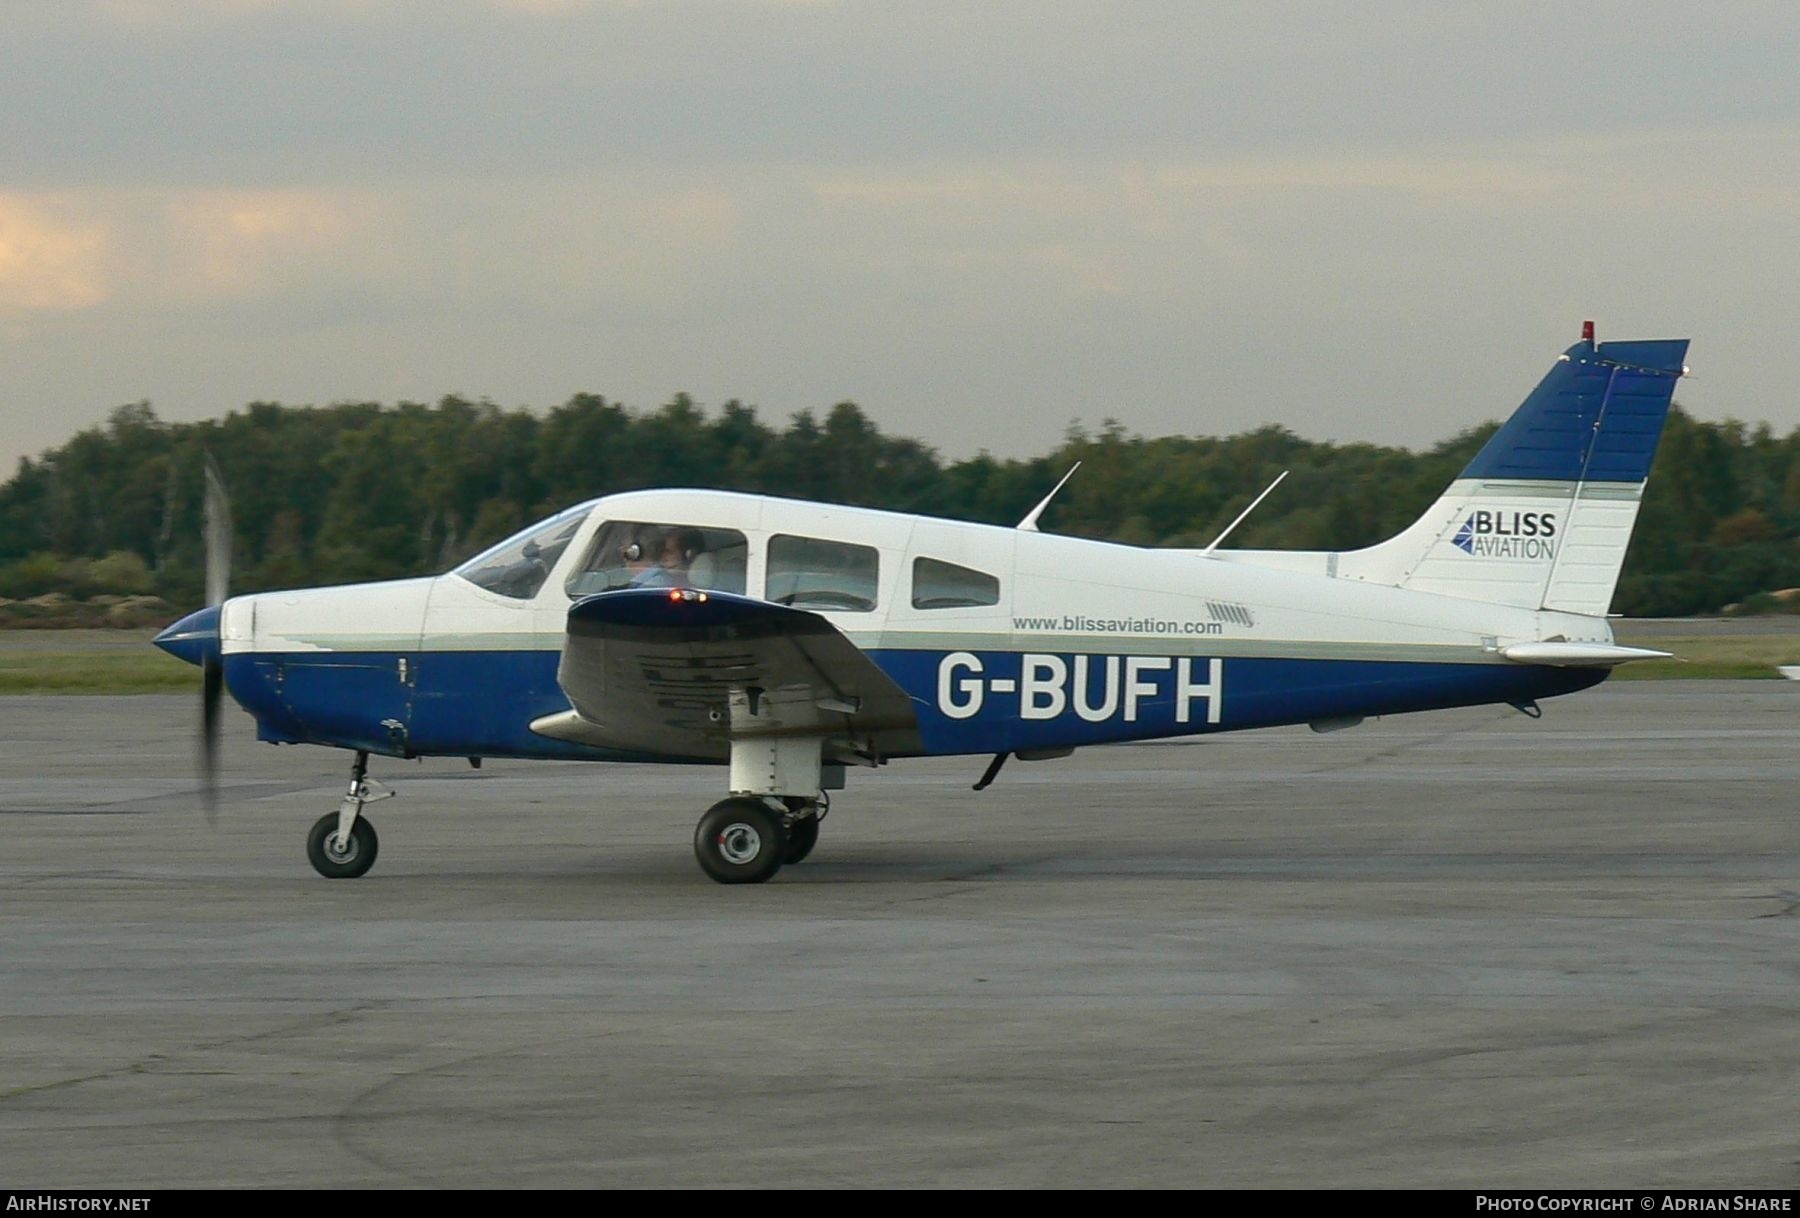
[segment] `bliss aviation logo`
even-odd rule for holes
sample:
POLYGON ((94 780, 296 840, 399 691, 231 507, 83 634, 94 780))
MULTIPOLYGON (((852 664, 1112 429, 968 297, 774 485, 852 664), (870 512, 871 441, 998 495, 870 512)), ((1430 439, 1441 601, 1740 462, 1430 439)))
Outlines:
POLYGON ((1534 559, 1554 558, 1557 521, 1555 512, 1474 510, 1451 539, 1454 545, 1471 556, 1534 559))

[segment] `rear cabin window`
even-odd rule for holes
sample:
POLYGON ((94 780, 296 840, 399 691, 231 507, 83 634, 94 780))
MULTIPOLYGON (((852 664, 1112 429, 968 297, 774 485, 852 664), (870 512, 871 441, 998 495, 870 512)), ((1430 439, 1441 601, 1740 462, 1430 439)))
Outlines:
POLYGON ((778 534, 770 538, 767 567, 767 600, 808 609, 868 611, 876 609, 879 574, 879 556, 876 548, 828 540, 778 534))
POLYGON ((689 587, 741 594, 745 592, 748 545, 741 531, 653 521, 609 521, 599 529, 585 559, 570 576, 565 587, 571 597, 577 598, 597 593, 635 587, 689 587))
POLYGON ((999 603, 999 581, 996 577, 977 570, 930 558, 920 557, 915 559, 913 566, 912 608, 926 610, 990 606, 999 603))

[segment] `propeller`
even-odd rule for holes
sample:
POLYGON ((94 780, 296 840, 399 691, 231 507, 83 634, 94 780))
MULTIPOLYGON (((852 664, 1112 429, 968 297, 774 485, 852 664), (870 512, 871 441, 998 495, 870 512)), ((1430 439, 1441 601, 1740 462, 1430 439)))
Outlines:
MULTIPOLYGON (((208 607, 221 606, 228 596, 231 568, 233 528, 229 498, 222 475, 210 452, 204 452, 204 479, 205 483, 203 528, 206 598, 208 607)), ((209 825, 216 825, 218 751, 224 686, 221 649, 222 637, 204 651, 202 663, 202 730, 200 740, 200 761, 203 784, 203 801, 209 825)))

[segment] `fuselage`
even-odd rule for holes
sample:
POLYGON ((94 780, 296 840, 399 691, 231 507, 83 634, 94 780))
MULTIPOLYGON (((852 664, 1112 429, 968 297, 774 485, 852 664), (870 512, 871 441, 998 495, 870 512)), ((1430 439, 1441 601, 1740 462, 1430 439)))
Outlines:
MULTIPOLYGON (((1359 580, 1015 529, 725 492, 669 490, 624 493, 580 504, 441 577, 235 597, 218 609, 217 636, 228 690, 256 718, 262 740, 324 744, 384 754, 616 759, 630 755, 538 735, 529 724, 571 709, 556 680, 570 606, 580 598, 620 587, 695 586, 788 604, 823 615, 911 697, 918 730, 902 753, 1049 752, 1098 743, 1302 723, 1334 725, 1369 716, 1493 702, 1523 703, 1597 684, 1605 669, 1544 667, 1505 660, 1501 647, 1542 639, 1612 642, 1606 619, 1499 605, 1359 580), (645 548, 667 542, 679 553, 661 570, 645 548)), ((190 618, 186 636, 205 636, 190 618)))

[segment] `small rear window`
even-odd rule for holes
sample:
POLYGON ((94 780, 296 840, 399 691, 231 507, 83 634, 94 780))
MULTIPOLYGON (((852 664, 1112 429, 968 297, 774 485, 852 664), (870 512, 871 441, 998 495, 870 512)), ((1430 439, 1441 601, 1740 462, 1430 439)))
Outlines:
POLYGON ((913 566, 912 608, 925 610, 989 606, 999 603, 999 581, 996 577, 977 570, 930 558, 918 557, 913 566))

